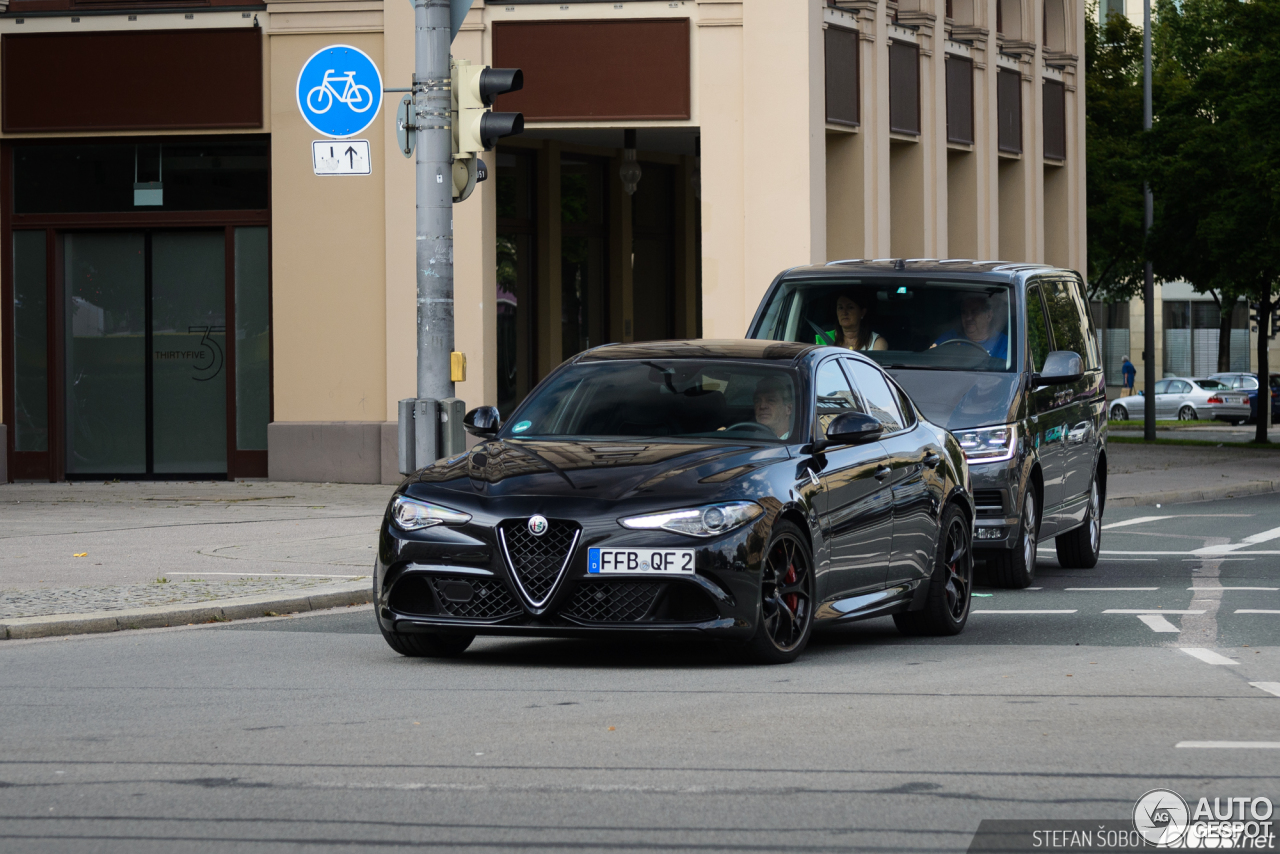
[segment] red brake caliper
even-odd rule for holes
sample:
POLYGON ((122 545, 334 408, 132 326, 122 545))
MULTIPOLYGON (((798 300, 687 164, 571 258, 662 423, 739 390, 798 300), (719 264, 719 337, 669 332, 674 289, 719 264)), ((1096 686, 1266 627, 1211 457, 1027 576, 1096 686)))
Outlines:
MULTIPOLYGON (((794 615, 798 610, 799 596, 795 593, 789 593, 784 596, 785 602, 794 615)), ((784 577, 784 585, 788 586, 795 583, 797 579, 794 564, 789 564, 788 569, 784 577)))

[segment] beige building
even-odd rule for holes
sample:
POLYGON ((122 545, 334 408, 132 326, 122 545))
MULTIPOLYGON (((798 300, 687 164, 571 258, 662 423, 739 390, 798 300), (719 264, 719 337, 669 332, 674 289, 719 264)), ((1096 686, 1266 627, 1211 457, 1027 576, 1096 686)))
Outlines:
MULTIPOLYGON (((1084 113, 1081 60, 1085 7, 1081 0, 717 0, 477 3, 454 41, 454 56, 477 63, 524 68, 525 90, 499 99, 498 108, 523 110, 527 130, 486 155, 489 179, 455 209, 456 341, 468 358, 467 380, 456 391, 469 405, 496 404, 507 413, 559 361, 600 342, 674 337, 741 337, 773 276, 788 266, 846 258, 969 257, 1085 267, 1084 113), (641 175, 629 194, 620 175, 631 142, 641 175)), ((369 54, 388 90, 409 86, 413 60, 412 5, 405 0, 301 0, 174 9, 96 3, 92 15, 75 0, 11 0, 0 20, 3 114, 3 306, 0 335, 6 476, 10 479, 196 476, 394 482, 396 401, 415 394, 414 164, 397 148, 393 115, 401 94, 385 92, 376 120, 354 138, 369 142, 369 175, 318 176, 312 143, 324 139, 304 121, 296 99, 300 69, 317 50, 348 44, 369 54), (65 96, 94 74, 113 83, 84 110, 67 108, 65 96)))

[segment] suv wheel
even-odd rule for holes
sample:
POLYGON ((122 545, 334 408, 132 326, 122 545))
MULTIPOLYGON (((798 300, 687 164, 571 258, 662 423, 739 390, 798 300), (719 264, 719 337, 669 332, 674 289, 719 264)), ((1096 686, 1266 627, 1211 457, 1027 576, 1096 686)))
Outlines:
POLYGON ((1081 569, 1091 569, 1097 564, 1100 552, 1100 541, 1101 521, 1103 505, 1096 471, 1091 485, 1089 503, 1084 521, 1082 525, 1056 538, 1055 542, 1059 564, 1064 568, 1081 569))
POLYGON ((1035 578, 1038 518, 1034 488, 1029 483, 1025 490, 1017 543, 1013 549, 997 551, 990 560, 990 575, 994 586, 1017 589, 1028 587, 1035 578))

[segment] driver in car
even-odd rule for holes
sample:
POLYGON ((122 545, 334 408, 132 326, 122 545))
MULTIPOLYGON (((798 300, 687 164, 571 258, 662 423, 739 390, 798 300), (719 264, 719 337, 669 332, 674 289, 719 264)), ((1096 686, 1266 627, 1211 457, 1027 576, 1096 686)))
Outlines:
POLYGON ((971 294, 963 298, 961 305, 959 329, 953 328, 939 336, 931 348, 954 341, 969 342, 982 348, 993 358, 1006 359, 1008 347, 1008 336, 994 324, 994 308, 990 298, 982 294, 971 294))
POLYGON ((788 439, 792 424, 793 402, 790 385, 777 377, 765 377, 759 381, 756 387, 753 400, 755 421, 769 428, 781 439, 788 439))

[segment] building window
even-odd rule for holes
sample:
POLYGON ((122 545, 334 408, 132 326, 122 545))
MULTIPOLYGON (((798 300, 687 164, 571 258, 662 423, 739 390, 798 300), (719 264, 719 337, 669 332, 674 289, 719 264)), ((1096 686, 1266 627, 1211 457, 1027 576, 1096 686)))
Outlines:
POLYGON ((1018 72, 1002 69, 997 72, 998 149, 1003 152, 1021 153, 1022 149, 1021 80, 1021 76, 1018 72))
POLYGON ((826 120, 830 123, 854 126, 859 124, 858 36, 856 31, 835 27, 828 27, 825 32, 825 88, 826 120))
POLYGON ((971 59, 955 56, 946 56, 947 138, 948 142, 967 144, 974 144, 973 126, 973 67, 971 59))
POLYGON ((496 156, 497 218, 496 246, 497 378, 497 404, 503 419, 507 418, 536 382, 536 311, 534 300, 537 290, 535 284, 536 210, 534 206, 535 157, 529 153, 499 149, 496 156))
POLYGON ((916 135, 920 133, 919 55, 917 45, 894 41, 889 46, 889 97, 890 128, 892 132, 916 135))
POLYGON ((1045 80, 1043 87, 1043 110, 1044 158, 1061 161, 1066 160, 1066 120, 1065 87, 1062 82, 1054 80, 1045 80))
MULTIPOLYGON (((1176 301, 1167 299, 1163 303, 1164 325, 1164 373, 1169 376, 1206 376, 1219 370, 1218 353, 1220 334, 1220 316, 1217 303, 1210 300, 1176 301)), ((1229 371, 1249 371, 1250 349, 1247 310, 1244 303, 1237 303, 1232 310, 1229 346, 1229 371)))
POLYGON ((573 155, 563 155, 561 159, 561 322, 562 344, 561 358, 566 359, 589 348, 605 343, 605 320, 607 316, 607 227, 605 213, 607 208, 606 161, 573 155))

